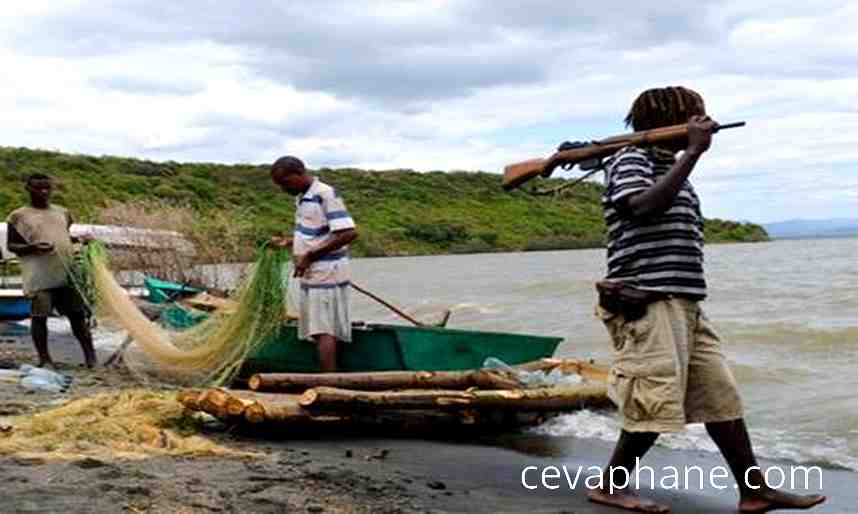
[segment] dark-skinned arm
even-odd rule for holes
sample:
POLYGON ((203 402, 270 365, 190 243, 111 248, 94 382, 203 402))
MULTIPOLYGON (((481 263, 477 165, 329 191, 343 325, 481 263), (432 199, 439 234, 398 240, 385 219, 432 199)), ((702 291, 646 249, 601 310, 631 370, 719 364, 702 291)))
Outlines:
POLYGON ((310 266, 314 262, 322 257, 338 250, 354 241, 358 237, 358 233, 355 228, 334 231, 325 243, 314 249, 299 257, 295 265, 295 276, 302 276, 310 266))
POLYGON ((26 241, 15 228, 13 224, 7 224, 7 248, 20 257, 22 256, 37 255, 48 253, 53 250, 53 246, 49 243, 39 243, 31 244, 26 241))
POLYGON ((711 136, 717 128, 717 124, 707 116, 694 116, 688 122, 689 130, 688 145, 683 154, 670 170, 653 185, 645 191, 626 198, 621 204, 621 208, 628 214, 634 217, 645 217, 659 214, 665 212, 673 204, 683 185, 690 175, 701 156, 707 151, 711 144, 711 136))

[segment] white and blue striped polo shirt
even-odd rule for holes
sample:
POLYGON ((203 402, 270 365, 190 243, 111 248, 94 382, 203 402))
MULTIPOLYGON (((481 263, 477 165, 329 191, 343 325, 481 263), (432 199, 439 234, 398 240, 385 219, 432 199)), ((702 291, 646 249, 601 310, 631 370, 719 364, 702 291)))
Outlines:
MULTIPOLYGON (((333 232, 355 228, 355 224, 348 212, 342 199, 332 187, 315 178, 307 191, 296 199, 295 226, 293 248, 295 255, 300 256, 326 243, 333 232)), ((303 288, 331 288, 348 286, 350 280, 349 257, 348 247, 343 247, 316 260, 302 278, 301 283, 303 288)))

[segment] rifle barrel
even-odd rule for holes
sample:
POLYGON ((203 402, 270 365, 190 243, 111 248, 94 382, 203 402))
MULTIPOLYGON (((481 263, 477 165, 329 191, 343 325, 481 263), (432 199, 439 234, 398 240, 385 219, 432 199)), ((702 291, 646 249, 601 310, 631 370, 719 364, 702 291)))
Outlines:
POLYGON ((718 130, 728 129, 742 127, 746 125, 746 122, 742 121, 738 122, 737 122, 720 125, 718 126, 718 130))

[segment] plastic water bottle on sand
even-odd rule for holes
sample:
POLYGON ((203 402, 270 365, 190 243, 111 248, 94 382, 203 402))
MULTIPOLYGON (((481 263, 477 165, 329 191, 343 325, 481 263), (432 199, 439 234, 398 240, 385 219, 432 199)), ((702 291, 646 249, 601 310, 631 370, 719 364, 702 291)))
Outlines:
POLYGON ((72 377, 49 370, 25 364, 20 367, 20 371, 23 375, 19 383, 21 386, 31 390, 37 390, 57 393, 66 391, 70 386, 72 382, 72 377))

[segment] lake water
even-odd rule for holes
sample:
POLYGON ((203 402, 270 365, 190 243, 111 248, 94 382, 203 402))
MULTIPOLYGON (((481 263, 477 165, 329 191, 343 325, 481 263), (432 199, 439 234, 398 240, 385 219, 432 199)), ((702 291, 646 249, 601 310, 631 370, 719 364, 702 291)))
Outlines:
MULTIPOLYGON (((706 270, 711 292, 703 307, 722 334, 725 353, 740 384, 753 441, 760 456, 809 463, 820 463, 858 470, 858 259, 858 239, 818 239, 712 246, 706 248, 706 270)), ((453 312, 449 327, 563 336, 556 356, 610 361, 610 343, 603 325, 592 315, 595 298, 593 283, 604 274, 604 250, 572 251, 369 259, 353 260, 353 280, 424 321, 433 322, 449 307, 453 312)), ((614 416, 583 412, 557 418, 537 430, 550 436, 579 436, 615 440, 619 429, 614 416)), ((716 451, 701 425, 692 425, 685 433, 659 438, 659 444, 677 448, 716 451)), ((353 291, 353 319, 377 322, 402 322, 394 314, 353 291)), ((115 344, 122 339, 114 334, 99 334, 115 344)), ((63 330, 62 322, 52 319, 52 331, 63 330)))
MULTIPOLYGON (((858 239, 820 239, 709 246, 706 250, 706 269, 710 290, 704 308, 724 338, 724 350, 740 384, 754 443, 761 456, 838 465, 858 471, 858 324, 858 239)), ((354 280, 425 321, 434 321, 444 308, 452 308, 451 327, 564 336, 557 356, 610 361, 610 343, 603 325, 592 315, 595 298, 593 283, 604 274, 604 250, 373 259, 356 259, 353 264, 354 280)), ((613 440, 619 427, 611 416, 582 413, 556 419, 539 430, 549 434, 590 436, 613 440)), ((663 438, 660 445, 716 451, 701 426, 691 426, 686 433, 663 438)), ((354 319, 394 322, 396 316, 356 293, 353 297, 354 319)))

